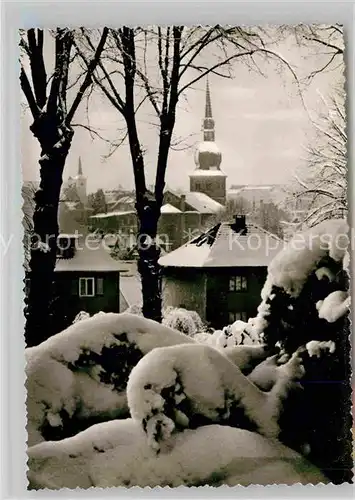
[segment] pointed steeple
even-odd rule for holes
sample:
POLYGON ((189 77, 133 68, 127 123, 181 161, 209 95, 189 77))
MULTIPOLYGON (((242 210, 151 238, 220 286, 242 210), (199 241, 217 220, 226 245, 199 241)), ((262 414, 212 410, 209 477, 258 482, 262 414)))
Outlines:
POLYGON ((215 131, 214 129, 215 123, 212 117, 212 112, 211 97, 208 77, 207 76, 206 87, 206 93, 205 112, 205 116, 203 122, 203 131, 204 141, 211 142, 215 142, 215 131))
POLYGON ((205 118, 212 118, 212 112, 211 97, 210 93, 209 80, 207 75, 206 90, 206 95, 205 114, 205 118))
POLYGON ((82 165, 81 158, 79 155, 78 166, 78 176, 83 176, 82 165))

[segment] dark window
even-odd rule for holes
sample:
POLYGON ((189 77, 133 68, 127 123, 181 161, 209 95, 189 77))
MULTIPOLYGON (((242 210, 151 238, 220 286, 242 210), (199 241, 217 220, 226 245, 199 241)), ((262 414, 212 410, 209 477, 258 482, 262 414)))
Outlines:
POLYGON ((99 295, 104 295, 104 279, 102 278, 98 278, 96 284, 96 294, 99 295))
POLYGON ((95 294, 95 282, 94 278, 79 278, 79 296, 82 297, 93 297, 95 294))
POLYGON ((247 313, 244 311, 240 312, 229 312, 229 324, 231 324, 239 320, 246 322, 248 321, 247 313))
POLYGON ((235 276, 231 276, 229 282, 229 291, 235 292, 247 291, 247 280, 246 276, 243 276, 237 275, 235 276))

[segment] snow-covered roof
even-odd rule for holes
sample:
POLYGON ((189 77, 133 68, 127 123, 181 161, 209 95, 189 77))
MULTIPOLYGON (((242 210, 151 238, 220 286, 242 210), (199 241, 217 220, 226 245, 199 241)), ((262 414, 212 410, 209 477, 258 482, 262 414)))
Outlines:
POLYGON ((183 213, 179 209, 168 203, 161 207, 161 211, 162 215, 164 212, 165 214, 170 213, 183 213))
POLYGON ((208 152, 218 154, 220 154, 220 150, 216 143, 213 141, 204 141, 200 143, 199 143, 197 147, 197 151, 200 152, 208 152))
POLYGON ((189 173, 189 177, 197 177, 201 176, 206 177, 212 176, 227 177, 225 173, 218 169, 195 169, 190 175, 189 173))
POLYGON ((90 273, 91 272, 107 272, 112 271, 114 272, 121 271, 122 267, 119 261, 113 259, 105 248, 102 241, 96 240, 95 242, 83 239, 76 246, 75 255, 71 258, 67 259, 59 258, 56 263, 55 270, 57 272, 66 272, 81 271, 90 273))
POLYGON ((136 212, 132 210, 128 210, 130 211, 116 211, 105 213, 100 213, 89 217, 90 219, 95 218, 103 218, 114 217, 118 217, 130 214, 134 214, 136 212))
POLYGON ((186 195, 186 203, 192 207, 196 210, 202 213, 211 214, 217 213, 225 209, 222 205, 211 198, 207 195, 203 193, 197 192, 187 192, 186 195))
POLYGON ((127 195, 122 197, 117 200, 117 203, 125 203, 134 204, 135 202, 135 201, 134 197, 127 195))
POLYGON ((253 224, 247 224, 247 235, 242 235, 235 231, 232 223, 220 223, 208 231, 168 254, 160 258, 159 264, 165 267, 209 268, 222 267, 267 267, 274 257, 284 247, 284 242, 276 236, 253 224))

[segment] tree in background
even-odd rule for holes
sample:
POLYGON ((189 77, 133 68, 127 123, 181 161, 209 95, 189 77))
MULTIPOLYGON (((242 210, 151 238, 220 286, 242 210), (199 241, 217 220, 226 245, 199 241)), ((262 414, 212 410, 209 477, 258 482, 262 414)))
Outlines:
POLYGON ((283 239, 283 228, 282 221, 288 220, 288 214, 283 210, 277 206, 274 202, 270 201, 271 202, 265 202, 260 204, 254 216, 255 218, 255 222, 259 224, 262 228, 279 237, 283 239))
POLYGON ((22 50, 20 80, 21 88, 27 102, 33 121, 30 130, 39 143, 41 150, 39 162, 40 170, 40 184, 35 196, 35 206, 33 216, 33 229, 34 237, 31 245, 30 270, 30 285, 25 330, 26 344, 30 346, 40 342, 50 336, 49 307, 51 299, 53 276, 56 259, 56 241, 58 234, 58 210, 64 165, 70 148, 74 132, 72 125, 72 121, 85 93, 92 83, 92 74, 97 65, 107 38, 108 30, 105 28, 84 72, 78 76, 77 70, 74 81, 78 86, 77 92, 73 94, 71 71, 75 57, 75 31, 67 28, 58 28, 50 33, 55 40, 51 40, 48 31, 48 42, 53 44, 53 60, 46 61, 44 55, 44 31, 40 29, 31 29, 21 33, 20 43, 22 50), (69 105, 69 97, 73 96, 69 105), (53 73, 49 72, 53 66, 53 73))
POLYGON ((346 217, 348 205, 347 200, 347 146, 345 104, 344 90, 337 88, 332 96, 327 99, 323 99, 325 111, 318 114, 315 119, 310 116, 315 132, 315 139, 306 146, 306 167, 294 175, 294 182, 290 188, 285 202, 289 204, 293 202, 301 217, 300 222, 307 226, 311 227, 325 220, 346 217))
POLYGON ((308 83, 314 79, 317 75, 326 71, 335 71, 344 66, 344 31, 342 25, 336 23, 331 25, 327 24, 300 24, 293 26, 281 26, 278 31, 282 35, 288 36, 292 33, 298 46, 306 46, 309 50, 308 58, 313 58, 316 54, 319 61, 318 66, 307 75, 305 79, 308 83))
MULTIPOLYGON (((132 29, 126 26, 117 30, 111 29, 104 56, 98 65, 93 77, 94 81, 125 122, 132 161, 135 182, 136 208, 139 225, 137 238, 139 242, 139 272, 141 276, 143 299, 143 315, 161 322, 161 277, 158 262, 160 251, 156 241, 158 223, 165 185, 165 176, 170 149, 177 143, 173 136, 178 103, 186 96, 186 92, 210 73, 227 78, 233 77, 231 63, 238 59, 256 68, 255 58, 259 55, 273 58, 287 64, 281 57, 267 48, 265 40, 267 36, 263 30, 237 27, 193 27, 175 26, 143 28, 132 29), (149 121, 158 128, 158 149, 155 180, 153 190, 148 189, 146 181, 144 150, 139 133, 137 113, 146 100, 150 104, 154 114, 149 121)), ((89 62, 88 55, 94 48, 95 33, 82 30, 88 46, 80 52, 81 60, 88 66, 89 62)))
POLYGON ((106 213, 107 211, 107 205, 105 195, 102 189, 100 188, 94 193, 89 194, 88 199, 88 207, 92 209, 92 214, 94 215, 100 213, 106 213))

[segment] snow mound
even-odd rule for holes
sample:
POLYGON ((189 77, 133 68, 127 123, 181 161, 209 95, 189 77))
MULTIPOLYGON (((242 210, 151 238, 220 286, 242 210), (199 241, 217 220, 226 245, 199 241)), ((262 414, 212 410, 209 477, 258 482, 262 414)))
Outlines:
POLYGON ((317 302, 316 306, 318 313, 320 319, 324 319, 330 323, 334 323, 340 318, 348 314, 350 306, 351 299, 347 292, 338 290, 328 295, 325 299, 317 302))
POLYGON ((254 429, 268 437, 277 438, 280 432, 278 422, 284 399, 287 395, 291 381, 300 379, 304 373, 301 359, 297 353, 284 365, 279 370, 279 377, 269 394, 260 391, 222 352, 210 346, 196 343, 191 345, 184 344, 161 348, 156 348, 143 357, 131 372, 127 386, 127 399, 132 418, 140 422, 147 434, 148 443, 153 450, 160 451, 162 446, 166 446, 172 434, 182 428, 190 427, 194 428, 210 422, 222 423, 254 429))
POLYGON ((28 478, 31 489, 88 488, 92 487, 103 488, 112 487, 199 486, 208 485, 215 486, 226 485, 231 486, 257 484, 315 484, 328 482, 319 471, 298 454, 276 441, 269 440, 255 433, 226 426, 212 425, 201 427, 195 430, 186 430, 174 437, 171 451, 157 455, 148 447, 145 435, 139 424, 131 419, 97 424, 71 438, 56 442, 45 442, 28 449, 29 465, 28 478))
POLYGON ((269 355, 268 351, 264 345, 240 345, 236 346, 228 346, 224 348, 221 352, 241 370, 245 374, 249 373, 261 362, 266 359, 269 355))
POLYGON ((221 348, 230 347, 238 345, 250 345, 261 344, 260 338, 254 324, 255 318, 249 319, 247 323, 240 320, 235 321, 234 323, 225 327, 221 330, 216 330, 212 335, 210 343, 216 347, 221 348))
POLYGON ((316 356, 318 359, 321 355, 323 350, 328 351, 332 354, 335 352, 335 343, 332 341, 311 341, 307 343, 306 348, 308 353, 310 357, 316 356))
POLYGON ((77 323, 79 321, 90 318, 90 314, 85 311, 80 311, 76 316, 73 321, 73 323, 77 323))
POLYGON ((183 343, 195 343, 190 337, 146 318, 130 314, 100 313, 90 318, 79 321, 60 333, 50 338, 38 346, 26 349, 27 399, 28 423, 27 429, 29 446, 48 439, 62 439, 68 431, 72 432, 91 424, 93 420, 106 420, 127 415, 128 409, 125 391, 128 377, 132 369, 145 354, 156 347, 168 346, 183 343))

